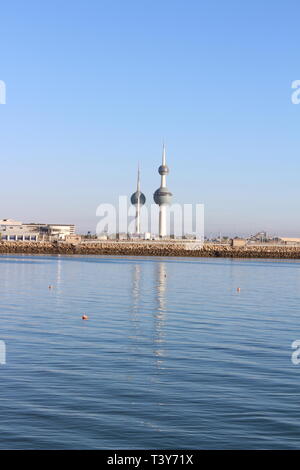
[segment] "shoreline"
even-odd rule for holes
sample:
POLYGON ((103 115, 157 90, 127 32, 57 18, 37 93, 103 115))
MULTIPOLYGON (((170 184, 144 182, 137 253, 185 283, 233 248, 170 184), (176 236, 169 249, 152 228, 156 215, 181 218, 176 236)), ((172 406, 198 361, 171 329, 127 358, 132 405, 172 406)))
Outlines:
POLYGON ((258 258, 281 259, 300 259, 300 247, 286 246, 252 246, 238 247, 211 245, 204 244, 202 248, 191 243, 190 247, 179 242, 126 242, 94 242, 74 244, 63 242, 56 243, 48 242, 10 242, 0 242, 0 255, 10 254, 65 255, 96 255, 119 256, 157 256, 174 257, 239 258, 258 258))

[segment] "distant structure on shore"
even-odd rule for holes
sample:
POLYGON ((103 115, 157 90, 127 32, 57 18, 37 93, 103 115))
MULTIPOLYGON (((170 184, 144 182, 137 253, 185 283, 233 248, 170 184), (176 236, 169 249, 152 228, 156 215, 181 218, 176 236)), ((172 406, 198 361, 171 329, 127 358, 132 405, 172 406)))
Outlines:
POLYGON ((37 223, 23 224, 22 222, 9 219, 2 219, 0 222, 0 228, 1 240, 6 241, 48 241, 63 240, 67 241, 72 239, 75 235, 75 225, 59 224, 35 224, 37 223))
POLYGON ((135 206, 136 208, 136 216, 135 220, 136 226, 135 225, 136 234, 140 236, 140 217, 141 207, 145 204, 146 200, 146 198, 144 194, 140 191, 140 169, 138 165, 137 187, 137 188, 136 192, 132 194, 131 199, 131 204, 135 206))
POLYGON ((167 187, 166 182, 166 177, 169 172, 169 168, 166 164, 166 154, 165 145, 163 145, 162 161, 162 165, 159 167, 158 171, 161 176, 161 183, 160 187, 154 193, 153 198, 154 196, 154 201, 159 207, 159 237, 162 238, 167 236, 167 206, 171 203, 172 199, 172 194, 167 187))

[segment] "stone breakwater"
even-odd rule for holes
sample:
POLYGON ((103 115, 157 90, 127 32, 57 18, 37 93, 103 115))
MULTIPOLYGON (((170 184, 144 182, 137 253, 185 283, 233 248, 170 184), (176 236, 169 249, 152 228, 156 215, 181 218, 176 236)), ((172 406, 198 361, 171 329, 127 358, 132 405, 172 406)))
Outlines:
POLYGON ((189 244, 170 242, 148 242, 143 242, 84 242, 77 244, 71 244, 63 242, 56 243, 46 242, 0 242, 0 254, 46 254, 55 255, 59 254, 64 255, 103 255, 126 256, 142 256, 205 257, 248 258, 269 258, 292 259, 300 259, 300 247, 282 246, 254 246, 238 247, 211 245, 206 244, 201 248, 191 244, 188 250, 189 244))

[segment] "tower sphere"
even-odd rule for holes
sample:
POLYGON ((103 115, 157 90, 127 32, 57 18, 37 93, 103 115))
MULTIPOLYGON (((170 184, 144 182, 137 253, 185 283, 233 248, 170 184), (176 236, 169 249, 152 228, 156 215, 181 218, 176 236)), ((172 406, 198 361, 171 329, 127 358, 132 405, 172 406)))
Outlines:
POLYGON ((162 205, 170 204, 172 200, 172 193, 169 191, 167 187, 160 187, 155 191, 153 196, 155 204, 162 205))
POLYGON ((167 175, 169 173, 169 169, 167 165, 161 165, 158 170, 159 174, 162 175, 167 175))
POLYGON ((136 205, 141 204, 139 205, 144 205, 146 201, 146 197, 145 196, 142 192, 138 191, 136 191, 136 192, 132 194, 131 199, 131 203, 132 205, 136 205))

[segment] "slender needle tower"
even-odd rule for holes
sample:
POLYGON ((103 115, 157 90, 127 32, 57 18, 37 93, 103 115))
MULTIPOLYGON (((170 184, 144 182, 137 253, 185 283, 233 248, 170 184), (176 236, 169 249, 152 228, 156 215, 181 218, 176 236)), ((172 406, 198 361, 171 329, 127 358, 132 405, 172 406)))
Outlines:
POLYGON ((137 185, 137 191, 131 195, 131 202, 136 208, 136 220, 135 218, 136 224, 136 234, 140 234, 140 215, 141 207, 145 204, 146 200, 146 198, 144 194, 140 191, 140 169, 138 165, 137 185))
POLYGON ((169 190, 166 185, 166 176, 169 172, 169 168, 166 164, 166 154, 165 145, 163 145, 162 161, 162 165, 159 167, 158 171, 161 176, 161 183, 160 187, 154 193, 154 202, 159 205, 159 235, 161 238, 167 236, 167 206, 171 203, 172 199, 172 194, 169 190))

